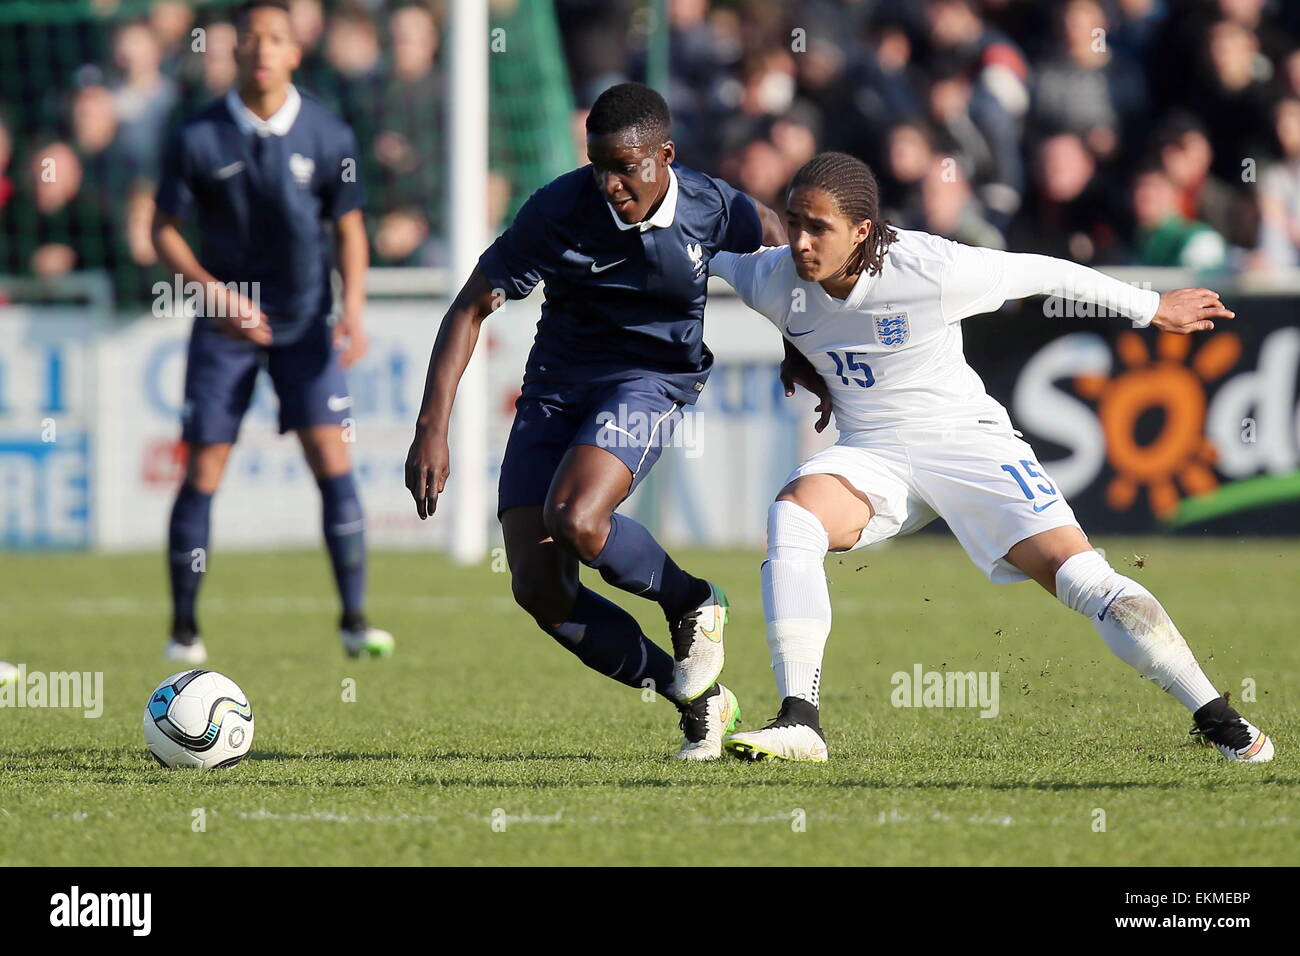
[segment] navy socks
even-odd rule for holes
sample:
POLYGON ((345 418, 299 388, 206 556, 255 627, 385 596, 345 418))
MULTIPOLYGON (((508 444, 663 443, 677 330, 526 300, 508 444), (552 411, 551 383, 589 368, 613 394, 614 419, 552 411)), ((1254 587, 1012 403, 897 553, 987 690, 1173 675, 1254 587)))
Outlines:
POLYGON ((556 641, 576 655, 587 666, 626 685, 639 688, 644 686, 647 679, 652 682, 650 686, 662 696, 672 684, 674 663, 671 656, 644 636, 634 618, 621 608, 585 587, 580 586, 574 606, 567 621, 555 627, 543 627, 556 641))
POLYGON ((613 514, 610 531, 602 551, 587 564, 598 571, 606 582, 621 589, 659 603, 670 621, 675 620, 705 601, 710 593, 707 583, 686 573, 673 561, 645 527, 632 519, 620 514, 613 514))
POLYGON ((197 633, 195 606, 198 590, 206 567, 209 536, 212 495, 201 493, 186 480, 180 488, 171 513, 169 528, 168 559, 173 609, 172 635, 183 640, 192 639, 197 633))
POLYGON ((363 512, 351 472, 345 474, 317 479, 322 498, 322 515, 324 535, 342 605, 344 626, 365 626, 363 613, 366 565, 366 556, 363 512))

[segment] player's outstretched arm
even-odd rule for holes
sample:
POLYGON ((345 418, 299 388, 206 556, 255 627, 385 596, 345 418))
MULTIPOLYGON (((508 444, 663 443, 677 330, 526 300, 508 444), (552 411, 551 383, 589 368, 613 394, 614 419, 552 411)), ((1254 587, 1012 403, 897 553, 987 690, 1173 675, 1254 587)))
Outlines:
POLYGON ((458 385, 473 353, 483 320, 505 302, 505 296, 476 268, 452 303, 441 323, 431 354, 420 412, 405 468, 405 482, 414 499, 419 517, 423 520, 436 511, 437 499, 444 489, 450 473, 450 460, 448 438, 451 411, 458 385))
POLYGON ((1053 295, 1074 301, 1087 302, 1128 316, 1139 327, 1152 326, 1181 335, 1213 328, 1213 319, 1234 317, 1213 291, 1206 289, 1183 289, 1161 294, 1126 283, 1091 268, 1066 260, 1038 254, 1004 252, 952 243, 953 256, 943 278, 943 311, 948 322, 995 310, 1006 301, 1038 295, 1053 295))
POLYGON ((269 322, 257 306, 233 288, 228 288, 202 266, 182 234, 180 221, 166 212, 155 210, 151 228, 152 238, 157 256, 168 270, 181 276, 186 283, 196 283, 206 290, 215 290, 204 296, 206 302, 221 302, 225 306, 217 309, 220 314, 210 317, 229 335, 238 339, 246 339, 260 345, 269 345, 272 338, 269 322))

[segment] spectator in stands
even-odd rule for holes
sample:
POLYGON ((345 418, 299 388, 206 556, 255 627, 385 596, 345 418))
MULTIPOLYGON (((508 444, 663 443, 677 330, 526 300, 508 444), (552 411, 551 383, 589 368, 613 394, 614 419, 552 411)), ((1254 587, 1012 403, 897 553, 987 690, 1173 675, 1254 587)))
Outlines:
MULTIPOLYGON (((12 160, 12 141, 7 124, 2 116, 0 116, 0 217, 3 217, 5 209, 13 197, 15 192, 14 184, 8 174, 9 167, 12 160)), ((0 268, 6 268, 6 264, 0 261, 0 268)))
POLYGON ((923 120, 910 120, 896 124, 888 134, 886 156, 881 172, 882 191, 884 198, 885 217, 909 228, 914 228, 923 219, 921 185, 937 156, 934 146, 932 133, 923 120))
POLYGON ((359 142, 372 142, 375 134, 374 117, 382 102, 384 80, 380 45, 376 25, 363 8, 350 6, 339 11, 329 22, 325 43, 325 57, 330 69, 331 88, 317 91, 324 101, 341 112, 354 130, 359 142))
POLYGON ((734 182, 743 191, 779 213, 783 213, 785 206, 785 190, 794 171, 774 144, 769 139, 755 139, 742 148, 737 159, 734 182))
MULTIPOLYGON (((878 169, 885 165, 883 144, 891 127, 904 120, 924 115, 924 77, 915 61, 912 41, 901 21, 881 17, 872 22, 861 45, 847 46, 847 54, 840 53, 841 47, 824 40, 809 51, 819 57, 818 49, 825 45, 842 57, 835 75, 827 75, 814 85, 807 77, 815 72, 813 64, 807 64, 800 58, 801 95, 811 100, 826 118, 835 118, 826 127, 827 136, 820 149, 847 152, 861 157, 878 169)), ((840 44, 844 44, 845 37, 836 37, 840 44)))
POLYGON ((1278 103, 1275 110, 1275 130, 1282 159, 1264 169, 1259 181, 1259 203, 1261 218, 1259 241, 1260 268, 1281 269, 1300 266, 1300 99, 1287 97, 1278 103))
POLYGON ((1292 97, 1300 97, 1300 48, 1297 48, 1281 61, 1279 72, 1279 84, 1282 91, 1282 95, 1292 97))
MULTIPOLYGON (((666 95, 674 121, 674 138, 681 153, 694 157, 712 157, 714 146, 711 120, 721 93, 719 88, 725 79, 723 49, 709 19, 710 0, 671 0, 669 6, 671 79, 666 95)), ((698 163, 705 161, 700 158, 693 160, 698 163)))
POLYGON ((153 175, 157 167, 161 143, 173 109, 179 102, 177 83, 161 72, 162 51, 153 33, 145 23, 133 22, 121 27, 115 36, 113 48, 114 64, 121 78, 113 89, 123 152, 133 167, 153 175))
POLYGON ((821 127, 816 112, 803 105, 799 105, 771 123, 770 138, 790 170, 796 170, 817 153, 821 127))
POLYGON ((191 5, 180 0, 156 0, 149 10, 148 25, 159 47, 163 73, 176 80, 181 72, 182 65, 192 51, 194 38, 191 32, 194 22, 194 12, 191 5))
POLYGON ((295 74, 295 83, 302 88, 319 96, 327 94, 333 87, 328 75, 330 68, 322 47, 322 41, 325 31, 325 17, 320 0, 290 0, 290 11, 291 27, 302 52, 301 64, 295 74))
POLYGON ((373 154, 378 163, 378 176, 371 187, 380 191, 379 202, 389 209, 404 204, 427 210, 431 229, 441 229, 441 215, 434 209, 441 206, 439 167, 443 157, 439 153, 440 131, 443 120, 441 90, 435 66, 438 38, 436 23, 428 9, 421 6, 405 6, 394 12, 389 22, 392 58, 374 127, 373 154))
POLYGON ((102 237, 97 230, 88 231, 87 226, 92 218, 75 204, 81 186, 82 168, 74 150, 66 142, 52 142, 32 153, 30 173, 33 202, 37 215, 35 232, 28 236, 28 267, 35 275, 46 278, 58 277, 78 267, 82 260, 81 249, 103 249, 102 237))
POLYGON ((1269 69, 1269 63, 1261 57, 1258 37, 1239 23, 1225 20, 1214 25, 1209 31, 1206 50, 1211 68, 1205 90, 1195 107, 1211 132, 1215 173, 1224 180, 1240 180, 1242 159, 1252 157, 1258 159, 1268 154, 1271 137, 1271 107, 1274 95, 1260 76, 1260 71, 1269 69))
POLYGON ((1150 62, 1153 49, 1160 40, 1162 30, 1169 13, 1165 0, 1118 0, 1116 7, 1116 21, 1107 34, 1108 44, 1122 51, 1130 57, 1134 63, 1141 65, 1150 62))
POLYGON ((1213 149, 1203 126, 1193 116, 1179 114, 1172 117, 1155 135, 1155 151, 1163 169, 1179 190, 1180 209, 1187 218, 1206 222, 1231 245, 1243 249, 1253 247, 1258 236, 1259 218, 1253 195, 1240 188, 1236 188, 1212 174, 1213 149))
POLYGON ((1022 52, 1009 37, 984 22, 973 0, 926 0, 925 11, 930 33, 929 40, 939 59, 973 60, 976 65, 975 84, 995 101, 1011 117, 1023 117, 1029 105, 1028 65, 1022 52))
POLYGON ((235 83, 237 72, 235 56, 237 37, 233 24, 223 21, 210 24, 206 29, 206 52, 203 57, 202 86, 204 99, 211 99, 224 95, 235 83))
POLYGON ((989 214, 998 225, 1007 223, 1019 207, 1023 182, 1023 170, 1018 138, 1011 118, 1001 105, 974 85, 971 78, 975 62, 952 59, 934 65, 928 95, 929 118, 937 131, 936 143, 939 150, 957 158, 989 214))
POLYGON ((1093 266, 1120 263, 1125 259, 1119 236, 1119 223, 1123 216, 1116 208, 1118 204, 1099 172, 1096 159, 1077 133, 1059 133, 1044 140, 1035 148, 1034 177, 1035 191, 1030 195, 1012 229, 1011 248, 1032 251, 1093 266))
POLYGON ((1133 189, 1133 206, 1137 223, 1135 242, 1135 263, 1141 265, 1211 270, 1223 268, 1227 263, 1227 248, 1223 238, 1207 224, 1187 218, 1180 209, 1178 188, 1158 164, 1152 163, 1137 175, 1133 189))
POLYGON ((1005 241, 1000 231, 986 219, 959 165, 946 157, 935 157, 922 180, 921 187, 921 217, 919 222, 908 228, 915 228, 971 245, 1000 249, 1005 248, 1005 241))
POLYGON ((1148 111, 1144 74, 1132 61, 1106 43, 1107 18, 1098 0, 1070 0, 1061 9, 1058 19, 1059 41, 1057 52, 1036 70, 1032 119, 1043 132, 1073 132, 1081 134, 1096 157, 1114 156, 1125 134, 1131 136, 1141 130, 1148 111))

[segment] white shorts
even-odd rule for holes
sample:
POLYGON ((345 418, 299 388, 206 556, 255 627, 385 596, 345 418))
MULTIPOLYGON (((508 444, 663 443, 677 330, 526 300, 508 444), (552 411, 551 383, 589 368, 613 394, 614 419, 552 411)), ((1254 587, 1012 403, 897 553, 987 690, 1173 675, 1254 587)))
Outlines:
POLYGON ((954 429, 903 429, 841 435, 840 441, 809 458, 794 470, 787 481, 809 474, 832 474, 842 477, 868 498, 874 513, 853 549, 915 531, 939 516, 945 520, 972 561, 996 584, 1024 580, 1028 576, 1003 559, 1013 546, 1028 537, 1061 526, 1079 526, 1075 515, 1026 442, 1003 426, 968 428, 954 429))

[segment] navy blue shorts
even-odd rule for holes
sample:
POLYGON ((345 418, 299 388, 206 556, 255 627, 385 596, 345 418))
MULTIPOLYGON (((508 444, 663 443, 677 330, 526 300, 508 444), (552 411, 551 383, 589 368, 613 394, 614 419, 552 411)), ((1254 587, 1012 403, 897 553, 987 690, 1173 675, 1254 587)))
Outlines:
POLYGON ((661 383, 650 378, 627 382, 567 385, 540 396, 521 395, 516 404, 516 413, 503 458, 499 484, 498 515, 511 507, 544 505, 559 462, 572 445, 586 444, 604 448, 619 458, 632 474, 630 494, 651 469, 681 420, 683 403, 670 396, 661 383))
POLYGON ((332 341, 332 329, 322 321, 293 343, 266 348, 226 336, 205 319, 197 319, 189 343, 182 415, 182 440, 192 444, 233 443, 251 401, 258 370, 265 367, 271 378, 279 403, 279 428, 281 433, 318 425, 342 425, 351 413, 351 398, 332 341))

